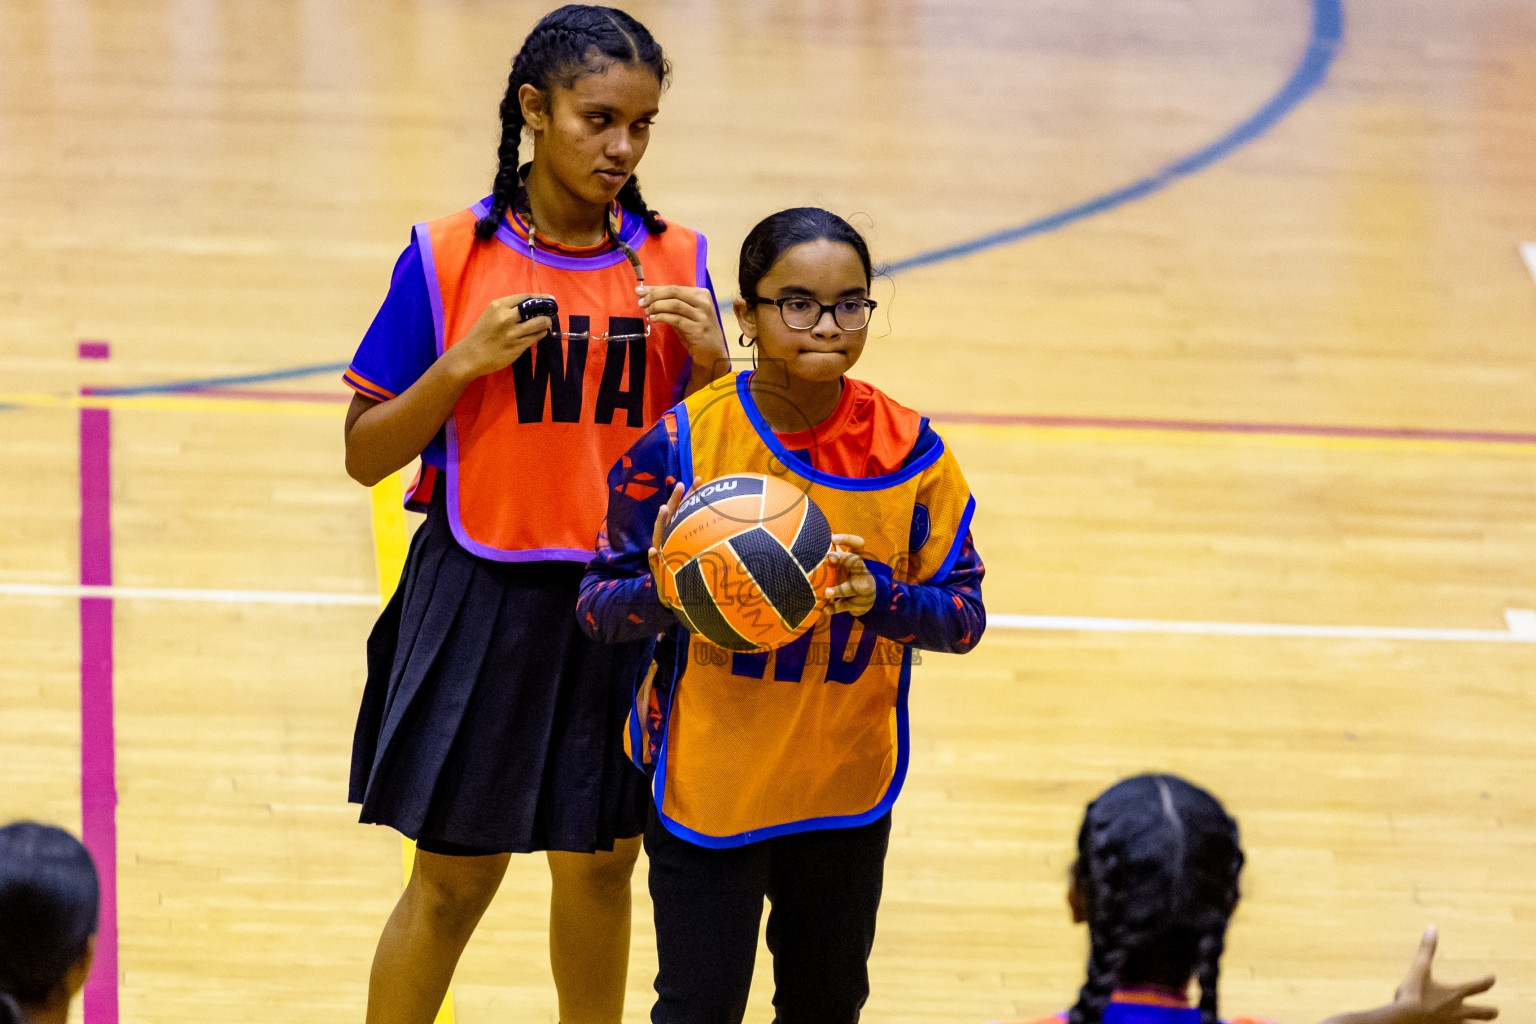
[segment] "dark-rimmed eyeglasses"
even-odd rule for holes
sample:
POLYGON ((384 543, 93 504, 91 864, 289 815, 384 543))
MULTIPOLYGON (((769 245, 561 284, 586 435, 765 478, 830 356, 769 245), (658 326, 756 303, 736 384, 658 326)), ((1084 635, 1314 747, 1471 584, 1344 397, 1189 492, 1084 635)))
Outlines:
POLYGON ((878 306, 876 301, 865 298, 843 298, 832 304, 824 304, 806 296, 789 296, 776 299, 751 297, 744 300, 751 304, 770 304, 778 307, 781 318, 786 326, 796 330, 811 330, 819 323, 824 314, 831 311, 835 324, 843 330, 852 331, 863 329, 868 324, 871 311, 878 306))

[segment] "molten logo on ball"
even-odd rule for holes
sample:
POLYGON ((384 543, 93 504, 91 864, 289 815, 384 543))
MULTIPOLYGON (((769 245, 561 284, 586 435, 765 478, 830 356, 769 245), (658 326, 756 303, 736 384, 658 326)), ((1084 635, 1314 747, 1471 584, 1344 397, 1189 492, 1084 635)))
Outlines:
POLYGON ((834 568, 825 562, 832 548, 830 527, 820 508, 804 493, 786 481, 759 474, 732 474, 702 484, 683 499, 664 536, 661 552, 665 566, 660 583, 664 597, 676 606, 692 632, 732 651, 756 651, 783 646, 811 624, 819 593, 832 583, 834 568))

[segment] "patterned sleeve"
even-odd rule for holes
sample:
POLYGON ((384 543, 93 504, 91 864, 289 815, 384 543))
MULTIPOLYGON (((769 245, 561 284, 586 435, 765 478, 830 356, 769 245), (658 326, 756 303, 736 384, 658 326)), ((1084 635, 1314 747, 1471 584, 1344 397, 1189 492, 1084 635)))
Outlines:
POLYGON ((608 476, 608 510, 595 544, 595 557, 588 564, 578 595, 577 617, 586 634, 601 642, 617 643, 654 637, 677 623, 675 615, 658 601, 647 555, 652 540, 656 515, 680 476, 675 413, 669 412, 646 432, 612 468, 608 476))
POLYGON ((415 383, 437 359, 437 338, 421 257, 413 238, 395 264, 388 293, 343 376, 345 383, 364 396, 379 401, 386 401, 395 397, 415 383))
MULTIPOLYGON (((985 571, 969 530, 976 503, 953 453, 946 450, 922 476, 905 565, 895 574, 877 573, 875 603, 859 620, 878 635, 926 650, 965 654, 978 643, 987 624, 981 586, 985 571)), ((925 420, 914 451, 929 451, 943 441, 925 420)))
POLYGON ((972 649, 980 639, 986 623, 981 587, 985 569, 974 547, 970 531, 966 531, 952 568, 943 580, 925 584, 899 582, 879 573, 875 577, 877 587, 874 607, 858 619, 878 635, 910 644, 920 649, 951 653, 964 653, 972 649))

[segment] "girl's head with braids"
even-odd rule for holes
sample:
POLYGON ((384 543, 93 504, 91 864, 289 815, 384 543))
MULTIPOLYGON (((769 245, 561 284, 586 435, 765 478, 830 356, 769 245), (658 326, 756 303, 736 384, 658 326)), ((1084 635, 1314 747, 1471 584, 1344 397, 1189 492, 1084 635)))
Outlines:
POLYGON ((99 881, 90 855, 77 839, 59 828, 28 822, 18 822, 0 829, 0 1024, 25 1024, 27 1013, 46 1013, 61 1019, 71 999, 83 986, 90 969, 100 905, 99 881))
POLYGON ((541 229, 591 220, 606 226, 606 208, 616 199, 629 212, 642 217, 651 234, 666 230, 664 224, 642 199, 634 171, 644 154, 662 90, 670 75, 670 64, 647 29, 627 13, 610 7, 570 4, 549 13, 538 22, 515 57, 500 110, 502 130, 490 212, 475 227, 481 240, 492 237, 509 209, 529 211, 531 191, 536 221, 541 229), (524 130, 533 137, 532 161, 519 163, 524 130))
POLYGON ((1141 775, 1117 783, 1088 805, 1080 830, 1069 898, 1076 921, 1089 925, 1090 947, 1086 981, 1069 1016, 1069 1024, 1100 1024, 1114 990, 1152 984, 1183 992, 1192 976, 1200 982, 1200 1024, 1218 1024, 1217 984, 1227 925, 1238 901, 1238 878, 1244 861, 1237 824, 1211 794, 1173 775, 1141 775))

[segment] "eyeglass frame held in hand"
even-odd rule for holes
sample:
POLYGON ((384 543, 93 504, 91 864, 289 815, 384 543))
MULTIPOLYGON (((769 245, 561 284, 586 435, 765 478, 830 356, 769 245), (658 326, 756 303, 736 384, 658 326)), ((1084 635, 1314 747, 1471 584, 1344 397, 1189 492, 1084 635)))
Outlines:
MULTIPOLYGON (((611 341, 632 342, 638 340, 648 340, 652 330, 652 322, 642 307, 643 334, 621 333, 562 332, 552 329, 546 337, 552 335, 565 342, 580 340, 601 343, 611 341)), ((618 220, 610 210, 606 226, 607 232, 630 264, 635 274, 638 286, 644 287, 644 271, 637 254, 621 237, 618 220)), ((529 210, 526 241, 529 259, 532 263, 534 286, 538 290, 539 284, 537 249, 535 239, 536 231, 531 212, 529 210)), ((542 308, 532 313, 525 312, 524 307, 536 302, 546 302, 553 306, 556 300, 535 296, 518 304, 522 320, 541 315, 551 316, 552 323, 556 323, 557 311, 546 311, 542 308)))

